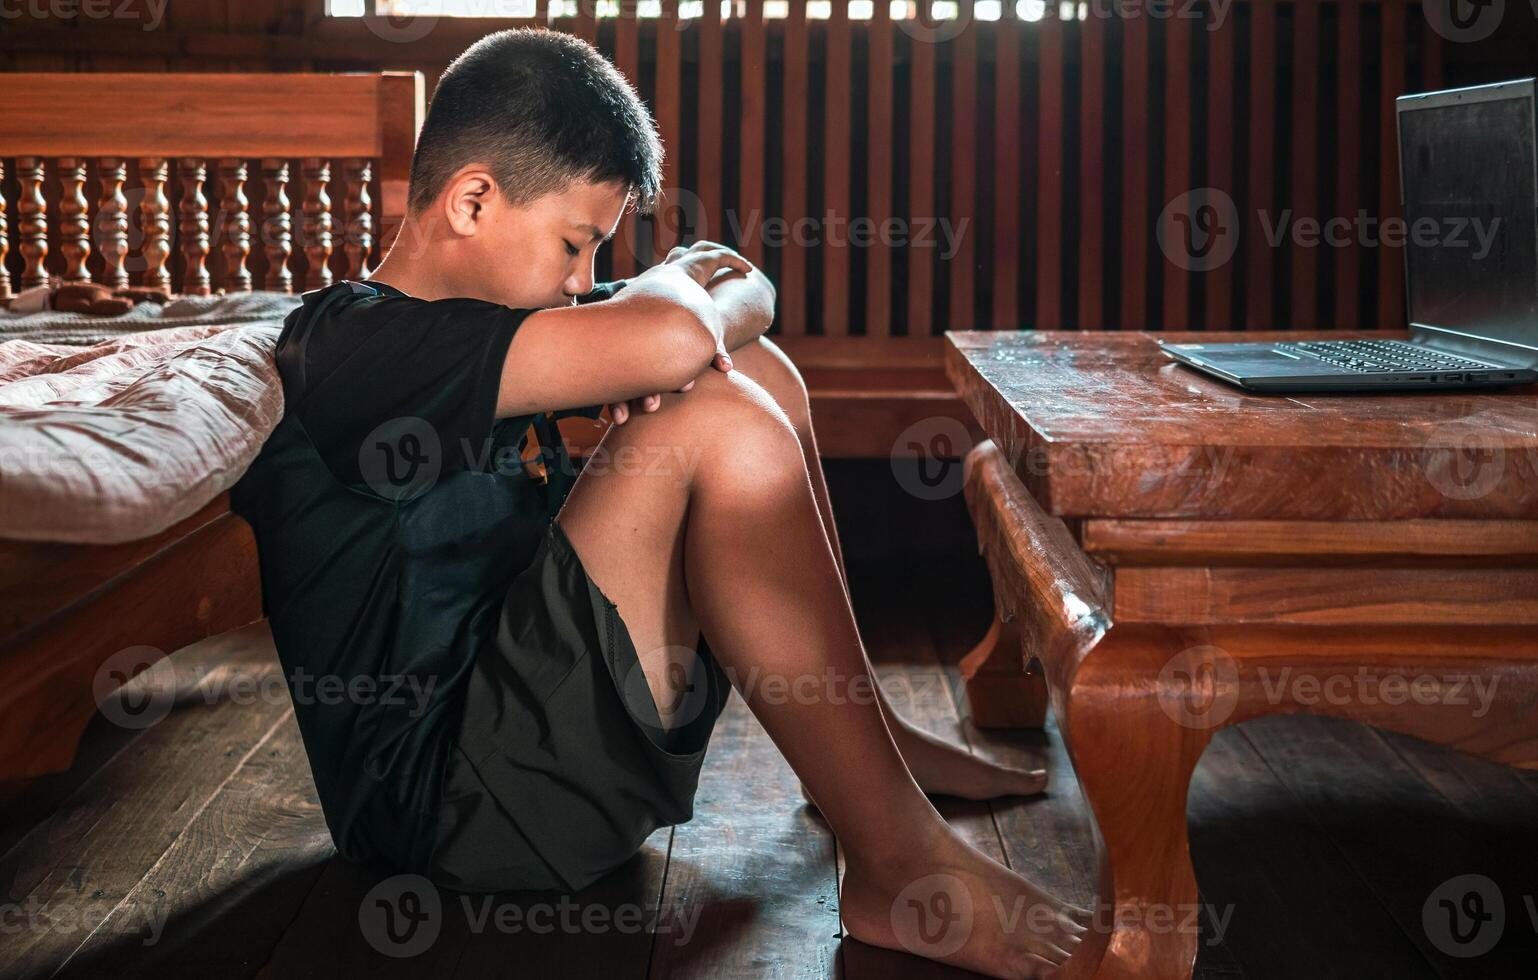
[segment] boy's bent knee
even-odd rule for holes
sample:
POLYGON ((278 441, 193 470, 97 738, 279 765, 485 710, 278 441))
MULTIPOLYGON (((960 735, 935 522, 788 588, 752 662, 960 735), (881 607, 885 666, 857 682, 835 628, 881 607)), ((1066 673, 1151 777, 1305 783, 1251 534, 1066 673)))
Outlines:
POLYGON ((809 425, 810 413, 809 395, 802 375, 789 357, 767 337, 761 336, 732 352, 737 371, 742 371, 769 392, 784 410, 797 429, 804 432, 809 425))
POLYGON ((721 372, 711 368, 701 374, 688 392, 664 394, 660 409, 649 413, 637 413, 621 426, 612 426, 600 444, 597 454, 610 453, 616 456, 636 450, 661 450, 664 456, 687 458, 691 483, 704 478, 719 487, 726 480, 742 479, 751 491, 808 479, 801 439, 781 404, 761 385, 742 372, 721 372))
POLYGON ((700 476, 715 481, 740 481, 746 491, 769 489, 788 479, 803 482, 807 479, 801 443, 795 428, 782 406, 761 384, 736 371, 724 373, 711 370, 712 377, 702 376, 694 388, 677 396, 678 423, 691 429, 691 435, 705 443, 700 476))
POLYGON ((685 424, 695 424, 739 432, 747 428, 761 425, 793 429, 792 423, 783 406, 766 387, 742 371, 721 372, 712 368, 699 375, 690 391, 672 395, 674 405, 685 424))

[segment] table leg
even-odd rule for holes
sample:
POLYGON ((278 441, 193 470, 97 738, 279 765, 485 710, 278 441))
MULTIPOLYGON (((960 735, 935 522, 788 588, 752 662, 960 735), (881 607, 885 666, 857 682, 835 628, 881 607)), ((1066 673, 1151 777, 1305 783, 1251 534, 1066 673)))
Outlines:
POLYGON ((1047 684, 1038 662, 1027 660, 1018 626, 1012 621, 1006 622, 996 613, 986 636, 960 661, 959 668, 964 681, 966 698, 973 724, 986 728, 1018 728, 1039 729, 1044 727, 1048 700, 1047 684))
MULTIPOLYGON (((1082 788, 1097 823, 1101 889, 1096 908, 1096 927, 1075 956, 1064 976, 1102 980, 1183 980, 1191 975, 1198 943, 1199 900, 1187 839, 1186 802, 1191 776, 1214 731, 1202 723, 1199 704, 1194 715, 1185 715, 1189 707, 1160 696, 1160 675, 1185 646, 1164 630, 1113 629, 1080 660, 1057 705, 1061 730, 1082 788)), ((1202 678, 1196 677, 1189 689, 1202 691, 1202 678)))

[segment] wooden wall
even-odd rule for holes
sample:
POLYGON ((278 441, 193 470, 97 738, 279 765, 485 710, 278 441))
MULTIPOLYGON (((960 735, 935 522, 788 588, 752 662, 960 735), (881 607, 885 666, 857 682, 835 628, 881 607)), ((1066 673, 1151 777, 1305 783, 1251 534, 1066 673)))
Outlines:
MULTIPOLYGON (((663 18, 607 17, 556 18, 551 24, 595 40, 651 101, 668 145, 669 204, 655 219, 627 220, 601 272, 630 274, 679 238, 705 236, 734 243, 765 265, 782 288, 778 333, 920 337, 955 328, 1396 327, 1404 322, 1399 250, 1369 244, 1353 229, 1349 246, 1270 245, 1265 232, 1283 218, 1387 217, 1398 211, 1392 100, 1399 93, 1531 74, 1534 30, 1527 4, 1510 4, 1500 32, 1480 43, 1450 43, 1430 27, 1421 5, 1400 0, 1247 0, 1220 8, 1178 0, 1174 8, 1196 17, 1108 16, 1113 0, 1097 0, 1084 20, 1059 20, 1054 3, 1044 19, 923 23, 891 20, 880 3, 874 20, 851 20, 838 2, 831 20, 806 18, 804 3, 793 0, 789 19, 762 19, 763 0, 739 0, 740 17, 676 19, 677 0, 665 0, 663 18), (1170 201, 1203 186, 1220 189, 1238 217, 1233 256, 1209 270, 1160 246, 1160 219, 1170 201), (776 218, 798 223, 804 245, 783 244, 776 218), (873 241, 849 245, 851 223, 863 219, 873 241)), ((156 22, 156 2, 129 0, 138 17, 11 20, 0 35, 0 70, 423 70, 431 86, 451 58, 482 33, 526 20, 325 18, 321 0, 173 0, 156 22)), ((1181 227, 1164 215, 1166 247, 1181 227)))

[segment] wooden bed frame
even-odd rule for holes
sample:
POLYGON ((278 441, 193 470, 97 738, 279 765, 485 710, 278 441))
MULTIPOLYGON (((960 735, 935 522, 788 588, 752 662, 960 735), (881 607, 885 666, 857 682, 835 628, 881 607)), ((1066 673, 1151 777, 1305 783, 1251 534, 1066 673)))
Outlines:
MULTIPOLYGON (((362 74, 6 74, 7 99, 0 106, 0 194, 19 185, 14 201, 0 195, 0 296, 51 280, 160 287, 191 295, 262 288, 295 292, 364 271, 403 220, 411 154, 424 114, 424 83, 419 72, 362 74), (18 276, 5 271, 11 241, 21 261, 18 276), (113 111, 64 111, 66 107, 121 107, 113 111), (333 191, 344 189, 334 210, 333 191)), ((81 735, 97 710, 95 676, 115 653, 136 646, 165 654, 262 618, 255 537, 222 495, 192 517, 151 538, 109 547, 0 541, 0 782, 28 778, 69 768, 81 735)))

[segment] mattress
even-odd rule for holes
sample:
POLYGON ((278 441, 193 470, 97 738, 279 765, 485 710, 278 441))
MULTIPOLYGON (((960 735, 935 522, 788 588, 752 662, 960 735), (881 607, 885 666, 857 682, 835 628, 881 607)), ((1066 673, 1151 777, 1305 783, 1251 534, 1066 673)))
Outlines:
POLYGON ((95 318, 79 332, 102 332, 107 338, 85 346, 57 342, 60 330, 42 332, 50 340, 0 340, 0 538, 73 543, 114 544, 156 535, 199 510, 240 479, 283 414, 282 390, 273 355, 283 315, 298 299, 284 296, 263 315, 230 322, 201 322, 158 329, 113 333, 127 317, 95 318))

